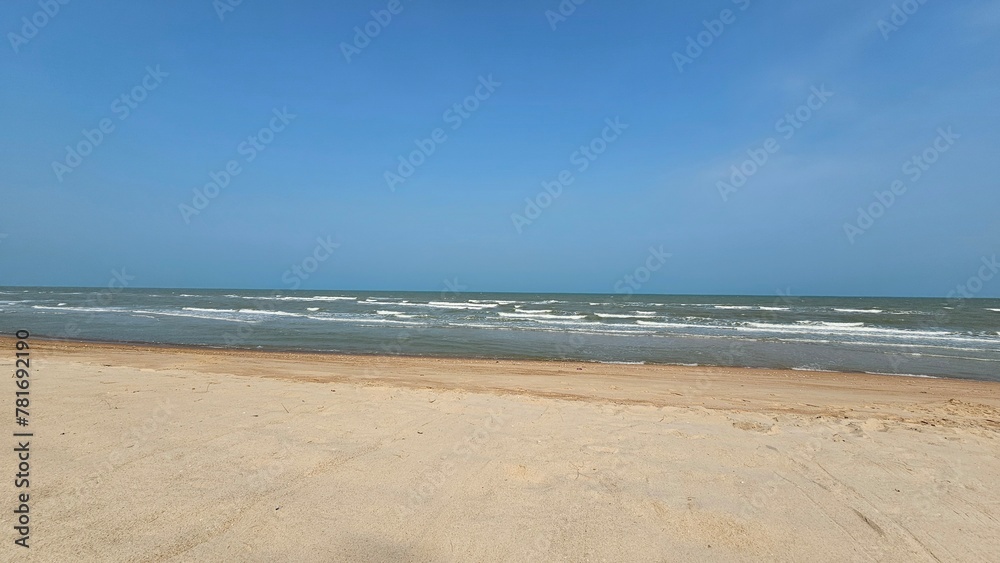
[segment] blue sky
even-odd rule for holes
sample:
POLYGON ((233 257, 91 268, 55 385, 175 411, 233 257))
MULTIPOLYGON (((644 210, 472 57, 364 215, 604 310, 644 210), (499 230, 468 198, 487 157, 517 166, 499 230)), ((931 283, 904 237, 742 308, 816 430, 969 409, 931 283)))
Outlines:
MULTIPOLYGON (((301 281, 304 288, 440 290, 451 279, 472 291, 609 292, 661 246, 672 255, 638 290, 645 293, 678 293, 943 296, 975 276, 1000 249, 1000 196, 996 168, 1000 137, 1000 6, 995 2, 929 0, 904 20, 890 2, 767 3, 760 0, 584 2, 563 18, 552 17, 560 2, 268 2, 248 0, 221 14, 211 0, 70 2, 41 17, 46 1, 8 1, 0 9, 0 76, 0 140, 0 285, 107 285, 113 269, 125 269, 136 287, 289 288, 283 274, 315 253, 318 237, 338 243, 332 255, 301 281), (231 160, 239 171, 196 215, 182 211, 231 160), (385 178, 425 140, 434 150, 392 191, 385 178), (102 122, 113 129, 77 163, 65 147, 85 146, 102 122), (933 160, 916 180, 903 165, 926 151, 933 160), (572 179, 553 200, 542 188, 566 170, 572 179), (734 165, 753 171, 743 186, 726 193, 734 165), (789 139, 778 122, 798 110, 801 118, 789 139), (890 192, 895 180, 901 193, 879 212, 877 192, 890 192), (604 150, 581 165, 582 145, 604 150), (538 213, 526 209, 526 199, 548 205, 538 213), (628 127, 612 133, 605 123, 616 120, 628 127), (875 211, 878 218, 859 218, 859 208, 875 211), (814 88, 833 93, 822 101, 812 94, 814 88), (378 35, 355 39, 366 25, 378 35), (773 137, 777 151, 761 149, 773 137), (349 62, 343 45, 354 43, 349 62)), ((979 281, 976 297, 1000 297, 999 276, 979 281)))

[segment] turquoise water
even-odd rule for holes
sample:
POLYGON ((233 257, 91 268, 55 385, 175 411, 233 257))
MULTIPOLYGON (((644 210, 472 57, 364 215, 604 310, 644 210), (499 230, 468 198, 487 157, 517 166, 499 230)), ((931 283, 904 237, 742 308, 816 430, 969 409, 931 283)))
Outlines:
POLYGON ((0 331, 7 334, 23 328, 38 337, 66 338, 260 349, 465 357, 562 359, 604 362, 685 364, 807 369, 1000 380, 1000 300, 970 299, 829 298, 463 293, 191 290, 133 289, 115 291, 78 288, 6 288, 0 288, 0 331))

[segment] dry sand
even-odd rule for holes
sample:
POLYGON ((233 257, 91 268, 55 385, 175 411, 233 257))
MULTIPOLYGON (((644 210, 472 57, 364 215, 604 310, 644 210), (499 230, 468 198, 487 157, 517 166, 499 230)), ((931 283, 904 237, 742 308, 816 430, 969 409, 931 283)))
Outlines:
MULTIPOLYGON (((31 549, 16 547, 8 524, 0 560, 36 561, 999 561, 1000 553, 1000 384, 951 380, 781 371, 610 365, 563 362, 480 361, 241 352, 35 341, 32 348, 31 549)), ((5 478, 4 510, 10 523, 15 494, 12 478, 5 478)), ((4 472, 13 473, 15 457, 5 446, 4 472)), ((13 343, 0 339, 0 346, 13 364, 13 343)))

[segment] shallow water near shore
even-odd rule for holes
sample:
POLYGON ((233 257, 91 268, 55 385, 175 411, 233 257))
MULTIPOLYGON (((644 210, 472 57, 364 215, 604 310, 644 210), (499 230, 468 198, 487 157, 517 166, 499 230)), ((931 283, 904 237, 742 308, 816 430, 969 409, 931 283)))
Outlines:
POLYGON ((426 356, 527 359, 566 359, 595 362, 702 365, 844 371, 917 376, 938 376, 1000 381, 1000 300, 966 299, 767 297, 401 292, 363 292, 128 289, 117 291, 88 288, 5 288, 0 288, 0 330, 7 334, 23 328, 40 337, 195 345, 238 348, 426 356))

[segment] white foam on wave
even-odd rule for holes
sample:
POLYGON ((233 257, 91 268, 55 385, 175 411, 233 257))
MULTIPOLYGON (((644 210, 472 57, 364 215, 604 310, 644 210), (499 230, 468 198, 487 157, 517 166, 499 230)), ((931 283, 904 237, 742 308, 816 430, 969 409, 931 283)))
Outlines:
POLYGON ((494 330, 512 330, 512 327, 508 326, 498 325, 493 324, 473 323, 449 322, 446 326, 457 327, 461 327, 485 329, 494 330))
POLYGON ((988 308, 985 310, 996 312, 1000 312, 1000 309, 996 308, 988 308))
POLYGON ((641 326, 646 326, 662 328, 719 328, 717 327, 707 327, 704 325, 691 324, 685 323, 663 322, 639 320, 636 323, 641 326))
POLYGON ((647 319, 658 315, 661 313, 646 311, 630 311, 632 312, 612 313, 593 313, 597 316, 601 318, 624 319, 647 319))
POLYGON ((201 312, 214 313, 237 313, 238 311, 234 309, 219 309, 203 308, 187 307, 183 307, 182 310, 187 311, 201 312))
POLYGON ((237 313, 246 314, 271 315, 274 316, 299 317, 303 317, 304 315, 296 313, 287 312, 283 311, 273 311, 253 309, 240 309, 237 313))
POLYGON ((363 301, 362 304, 372 304, 387 305, 399 307, 419 307, 445 309, 460 310, 483 310, 498 307, 498 304, 492 303, 453 302, 442 302, 412 303, 405 301, 394 302, 388 301, 363 301))
POLYGON ((512 313, 504 312, 497 313, 500 317, 533 320, 580 320, 586 318, 586 315, 555 315, 539 313, 522 313, 516 312, 512 313))
POLYGON ((553 312, 551 309, 539 309, 533 310, 516 308, 514 313, 525 314, 545 314, 553 312))
POLYGON ((129 310, 121 307, 79 307, 57 306, 51 306, 35 305, 31 307, 35 309, 46 310, 71 311, 80 312, 129 312, 129 310))
MULTIPOLYGON (((805 321, 795 321, 801 325, 817 326, 832 327, 859 327, 864 326, 864 322, 838 322, 816 321, 803 320, 805 321)), ((761 323, 750 323, 751 325, 756 324, 763 324, 761 323)))
POLYGON ((356 301, 357 297, 327 296, 299 297, 295 296, 275 296, 271 297, 255 296, 226 295, 226 297, 237 298, 252 300, 281 301, 314 302, 312 301, 356 301))
POLYGON ((576 327, 602 327, 609 326, 601 322, 593 321, 567 320, 548 319, 533 317, 526 320, 529 320, 536 323, 561 325, 566 326, 569 328, 576 327))
MULTIPOLYGON (((891 342, 869 341, 855 341, 850 343, 853 346, 873 346, 882 347, 905 348, 938 349, 953 351, 975 351, 980 352, 984 350, 980 347, 974 348, 952 345, 946 345, 923 343, 891 342)), ((985 338, 977 338, 969 337, 965 339, 955 339, 968 343, 977 343, 996 344, 996 340, 985 338)), ((809 341, 807 340, 795 339, 798 341, 809 341)))
POLYGON ((318 311, 321 309, 317 307, 310 307, 306 309, 308 310, 307 311, 313 312, 318 311))
MULTIPOLYGON (((655 331, 638 329, 638 327, 633 327, 626 330, 620 330, 609 328, 610 325, 594 322, 577 322, 577 323, 561 321, 537 321, 537 323, 512 327, 515 330, 521 330, 556 333, 563 333, 572 332, 576 334, 605 335, 627 335, 631 336, 640 335, 656 335, 655 331)), ((620 326, 627 328, 625 324, 620 326)))
POLYGON ((198 318, 239 322, 252 320, 245 317, 271 316, 290 317, 304 317, 305 315, 283 311, 274 311, 254 309, 221 309, 190 307, 183 307, 181 311, 195 314, 187 314, 169 311, 132 311, 135 313, 142 313, 158 315, 198 318))
POLYGON ((379 315, 384 315, 395 316, 401 318, 413 318, 413 316, 401 312, 388 310, 379 310, 375 312, 379 315))
POLYGON ((238 318, 230 316, 225 316, 206 314, 195 312, 181 312, 159 311, 136 310, 130 312, 139 315, 147 315, 166 316, 190 318, 196 318, 206 320, 210 320, 230 322, 236 322, 252 324, 260 321, 243 318, 238 318))
POLYGON ((739 305, 714 305, 714 309, 729 310, 752 310, 775 311, 785 311, 790 310, 790 307, 759 306, 739 305))
POLYGON ((912 378, 923 378, 938 379, 941 377, 927 375, 915 374, 894 373, 874 372, 867 371, 863 373, 872 375, 889 376, 914 377, 912 378))
POLYGON ((353 316, 327 316, 311 315, 306 317, 313 320, 331 322, 340 322, 360 324, 390 324, 410 326, 423 326, 425 323, 382 318, 361 317, 353 316))
POLYGON ((876 314, 885 312, 881 309, 863 309, 841 308, 834 308, 834 311, 848 313, 867 313, 876 314))
POLYGON ((494 308, 498 307, 498 304, 494 303, 480 303, 466 302, 462 303, 452 302, 439 302, 433 301, 426 304, 429 306, 443 308, 465 309, 476 310, 494 308))
POLYGON ((747 323, 743 326, 735 326, 736 330, 743 331, 802 334, 812 334, 867 335, 888 338, 900 338, 907 339, 918 338, 930 340, 947 340, 969 342, 980 340, 972 337, 962 336, 951 332, 884 328, 869 326, 864 326, 864 323, 838 323, 807 321, 799 321, 799 324, 747 323))

